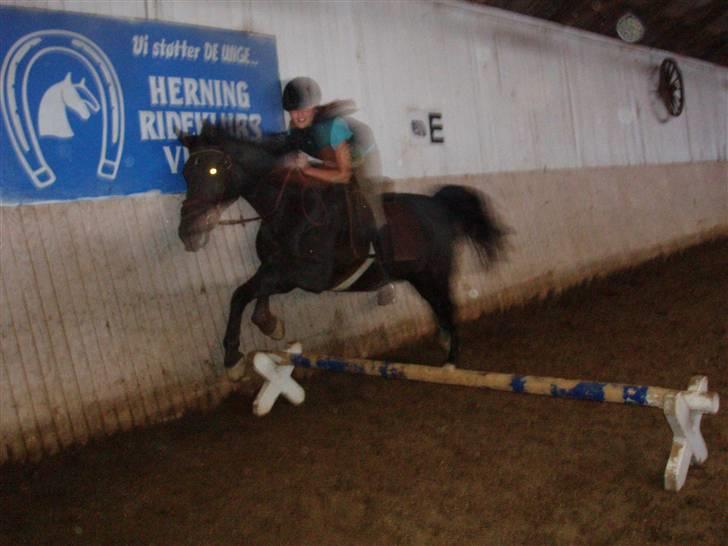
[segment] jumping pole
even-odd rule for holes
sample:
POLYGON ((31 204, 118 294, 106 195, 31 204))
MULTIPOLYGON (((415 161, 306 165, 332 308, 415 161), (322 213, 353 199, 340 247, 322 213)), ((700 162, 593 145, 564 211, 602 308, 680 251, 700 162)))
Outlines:
POLYGON ((285 352, 257 352, 253 360, 254 370, 264 378, 265 382, 253 404, 254 415, 263 416, 270 411, 280 394, 297 406, 305 400, 304 389, 291 377, 294 367, 310 369, 377 376, 387 379, 402 379, 531 394, 562 398, 662 408, 673 433, 672 449, 665 469, 664 485, 667 490, 679 491, 684 484, 690 463, 702 464, 707 458, 708 452, 700 427, 703 414, 716 414, 719 408, 719 395, 708 391, 708 381, 706 376, 693 376, 686 390, 681 391, 659 387, 510 374, 460 369, 449 364, 442 367, 348 358, 342 358, 313 354, 302 354, 298 344, 285 352))

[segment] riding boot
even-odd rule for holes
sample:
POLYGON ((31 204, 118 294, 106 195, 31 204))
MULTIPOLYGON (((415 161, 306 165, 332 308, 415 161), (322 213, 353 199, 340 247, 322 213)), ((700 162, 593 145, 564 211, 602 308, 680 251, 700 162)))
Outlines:
POLYGON ((370 240, 374 246, 375 254, 375 263, 383 283, 377 291, 377 299, 378 305, 387 305, 393 303, 396 299, 395 288, 383 264, 385 258, 382 249, 382 231, 387 222, 382 201, 381 186, 383 181, 379 174, 381 167, 375 169, 376 175, 366 171, 371 169, 372 165, 365 162, 361 165, 357 175, 357 183, 372 213, 374 222, 370 234, 370 240))

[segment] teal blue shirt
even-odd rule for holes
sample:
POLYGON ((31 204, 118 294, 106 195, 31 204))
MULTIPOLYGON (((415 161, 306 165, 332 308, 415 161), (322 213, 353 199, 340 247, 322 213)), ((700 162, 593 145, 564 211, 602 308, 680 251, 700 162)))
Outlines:
POLYGON ((335 117, 335 118, 316 124, 313 131, 315 140, 321 148, 329 146, 335 150, 343 141, 348 141, 354 136, 347 123, 343 118, 335 117))
MULTIPOLYGON (((298 142, 299 149, 316 158, 321 158, 321 150, 330 147, 335 150, 344 142, 348 142, 351 147, 352 162, 356 163, 374 148, 374 143, 360 142, 345 119, 341 117, 334 117, 316 122, 305 130, 305 138, 298 142)), ((289 129, 289 135, 293 132, 289 129)))
POLYGON ((340 117, 334 117, 334 118, 323 120, 312 125, 309 130, 310 139, 306 139, 303 149, 306 153, 315 157, 319 157, 321 150, 325 148, 330 147, 335 150, 342 143, 351 139, 353 134, 346 121, 340 117))

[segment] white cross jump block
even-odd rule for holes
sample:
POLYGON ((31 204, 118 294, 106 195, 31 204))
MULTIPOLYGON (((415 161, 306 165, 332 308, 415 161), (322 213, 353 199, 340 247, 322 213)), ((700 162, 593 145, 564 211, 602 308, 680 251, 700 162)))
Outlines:
MULTIPOLYGON (((666 490, 678 491, 684 486, 691 463, 701 464, 708 458, 708 451, 700 427, 703 414, 716 414, 719 409, 719 394, 708 391, 708 379, 704 376, 693 376, 686 390, 680 391, 655 387, 638 387, 646 392, 641 405, 662 408, 673 434, 672 449, 664 472, 664 486, 666 490)), ((529 377, 527 382, 520 376, 463 370, 450 366, 439 368, 406 364, 394 364, 359 359, 349 362, 349 367, 338 370, 392 378, 401 378, 447 384, 458 384, 554 396, 552 388, 561 383, 572 385, 575 381, 552 378, 529 377), (452 381, 450 376, 456 372, 464 377, 462 381, 452 381), (534 383, 530 391, 523 388, 525 383, 534 383), (550 385, 551 390, 538 390, 543 384, 550 385), (518 380, 519 390, 513 390, 514 378, 518 380)), ((266 380, 253 404, 254 415, 263 416, 270 412, 277 398, 282 395, 295 405, 301 404, 305 398, 305 391, 291 376, 294 366, 283 362, 287 355, 258 352, 254 358, 254 369, 266 380)), ((628 403, 628 398, 621 394, 615 398, 613 390, 624 393, 636 388, 618 384, 599 384, 601 389, 609 390, 610 396, 599 400, 605 402, 628 403)), ((315 355, 309 355, 311 368, 329 369, 329 360, 323 360, 327 367, 320 366, 315 355)), ((300 355, 302 350, 299 343, 288 349, 287 353, 300 355)))
POLYGON ((687 390, 667 395, 664 402, 664 413, 673 432, 673 444, 664 475, 664 487, 668 490, 679 491, 685 483, 689 467, 692 463, 701 464, 707 459, 708 453, 707 447, 700 428, 702 416, 706 413, 717 414, 719 407, 719 398, 717 393, 708 393, 708 381, 706 376, 692 376, 687 390))
POLYGON ((300 405, 305 400, 305 391, 291 376, 294 369, 294 365, 278 365, 282 360, 279 356, 265 353, 259 352, 254 357, 253 365, 256 372, 266 380, 253 403, 253 413, 259 417, 269 413, 278 397, 282 395, 294 405, 300 405))

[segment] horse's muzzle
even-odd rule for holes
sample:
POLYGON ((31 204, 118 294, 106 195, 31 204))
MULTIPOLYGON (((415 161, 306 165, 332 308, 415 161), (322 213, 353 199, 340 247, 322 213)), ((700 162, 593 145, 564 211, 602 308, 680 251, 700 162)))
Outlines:
POLYGON ((196 210, 183 206, 182 215, 182 220, 178 229, 178 236, 182 241, 187 251, 192 252, 198 251, 208 243, 209 239, 210 233, 217 225, 222 212, 219 206, 213 207, 206 210, 196 210))
POLYGON ((180 234, 180 238, 185 246, 185 250, 189 252, 195 252, 206 246, 209 240, 209 231, 192 234, 187 234, 185 237, 180 234))

